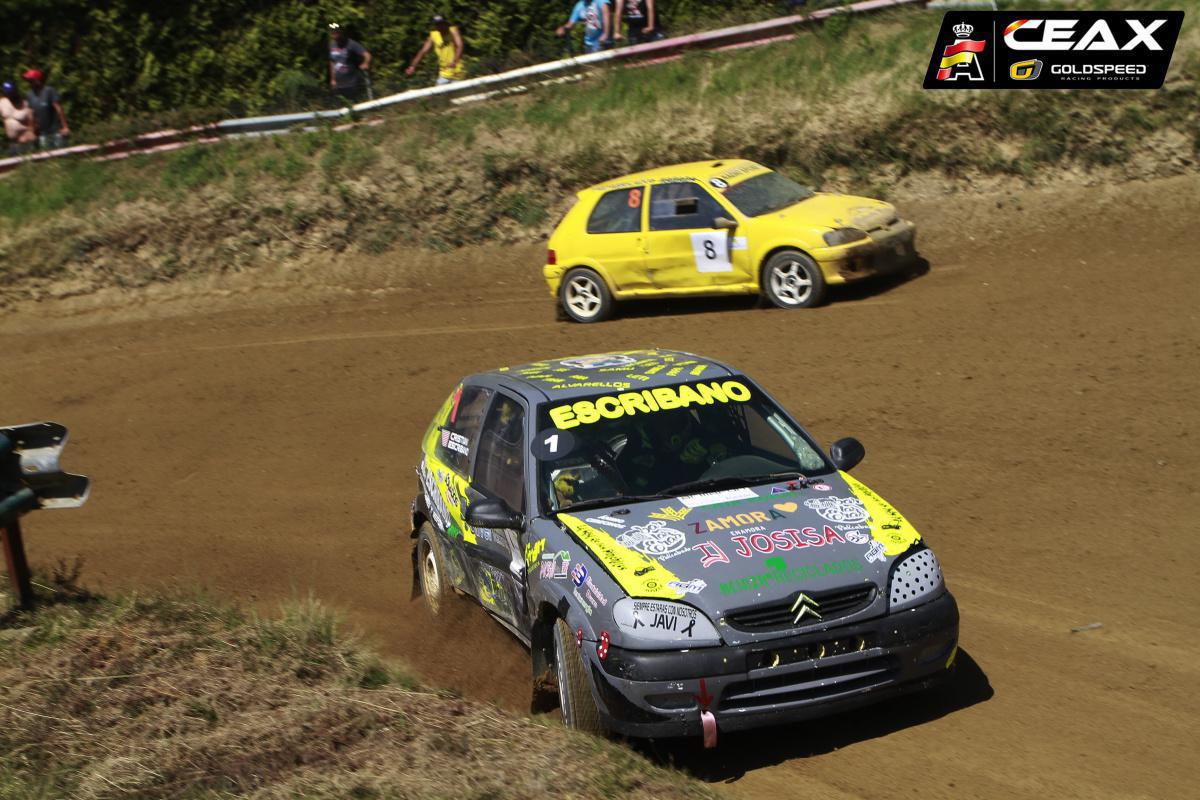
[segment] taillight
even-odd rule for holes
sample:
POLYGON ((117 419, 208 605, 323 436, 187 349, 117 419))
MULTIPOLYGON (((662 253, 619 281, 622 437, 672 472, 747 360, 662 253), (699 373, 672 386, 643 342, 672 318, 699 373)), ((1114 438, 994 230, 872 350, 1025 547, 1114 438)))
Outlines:
POLYGON ((547 265, 557 265, 557 257, 555 249, 548 249, 546 261, 547 265))
POLYGON ((601 661, 603 661, 607 658, 610 642, 610 637, 608 631, 602 631, 599 640, 597 648, 597 653, 601 661))

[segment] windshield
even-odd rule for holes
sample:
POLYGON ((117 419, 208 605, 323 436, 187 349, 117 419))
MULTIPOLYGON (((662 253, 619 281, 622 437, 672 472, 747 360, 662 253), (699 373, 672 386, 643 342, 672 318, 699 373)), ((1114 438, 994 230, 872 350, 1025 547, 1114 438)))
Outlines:
POLYGON ((746 216, 753 217, 781 209, 813 196, 813 190, 794 181, 776 172, 766 172, 747 179, 726 189, 722 194, 746 216))
POLYGON ((533 447, 538 458, 539 493, 548 511, 558 511, 579 504, 677 493, 670 490, 696 482, 764 482, 781 473, 822 474, 832 469, 818 449, 791 423, 780 409, 745 379, 689 383, 638 391, 614 392, 566 402, 544 404, 539 411, 539 433, 533 447))

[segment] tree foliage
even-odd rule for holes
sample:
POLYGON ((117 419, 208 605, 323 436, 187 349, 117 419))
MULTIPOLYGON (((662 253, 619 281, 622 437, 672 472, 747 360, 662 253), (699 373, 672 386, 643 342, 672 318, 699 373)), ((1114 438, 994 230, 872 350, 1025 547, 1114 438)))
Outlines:
MULTIPOLYGON (((562 55, 564 44, 554 37, 554 29, 565 20, 574 0, 493 0, 487 4, 462 0, 367 0, 358 3, 347 0, 133 0, 0 0, 0 76, 10 79, 33 67, 45 70, 65 98, 73 124, 151 115, 162 119, 182 109, 202 109, 205 115, 238 114, 312 107, 331 100, 325 90, 328 21, 339 21, 375 55, 373 78, 377 92, 430 83, 433 61, 427 61, 418 75, 407 79, 402 72, 428 33, 431 14, 444 13, 463 30, 468 43, 468 65, 475 74, 562 55)), ((660 17, 675 28, 710 27, 732 16, 766 16, 777 12, 780 3, 769 0, 729 0, 718 5, 696 0, 659 0, 660 17)))

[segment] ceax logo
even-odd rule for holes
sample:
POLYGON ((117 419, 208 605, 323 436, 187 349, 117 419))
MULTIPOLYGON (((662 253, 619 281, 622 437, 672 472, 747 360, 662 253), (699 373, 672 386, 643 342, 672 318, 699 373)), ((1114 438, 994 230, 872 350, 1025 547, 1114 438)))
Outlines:
POLYGON ((817 609, 819 609, 819 603, 801 591, 790 611, 798 612, 794 618, 793 624, 797 624, 807 615, 812 616, 819 620, 823 618, 817 609))
POLYGON ((938 81, 955 81, 961 79, 976 81, 984 80, 983 70, 978 56, 984 52, 987 42, 983 40, 974 40, 969 38, 974 30, 973 26, 964 22, 960 22, 951 28, 958 40, 944 48, 937 75, 938 81))
POLYGON ((1012 63, 1009 70, 1010 77, 1014 80, 1035 80, 1041 75, 1043 67, 1043 62, 1038 59, 1031 59, 1012 63))

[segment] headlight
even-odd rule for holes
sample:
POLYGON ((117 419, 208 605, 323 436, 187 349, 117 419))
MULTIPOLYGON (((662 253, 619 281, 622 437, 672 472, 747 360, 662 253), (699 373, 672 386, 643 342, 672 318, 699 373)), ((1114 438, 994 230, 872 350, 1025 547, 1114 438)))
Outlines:
POLYGON ((613 609, 613 616, 623 636, 631 640, 636 646, 648 649, 678 649, 720 644, 720 638, 715 628, 703 613, 689 606, 673 602, 624 598, 616 603, 613 609))
POLYGON ((825 233, 823 237, 825 242, 829 246, 836 246, 845 244, 867 238, 868 234, 860 229, 854 228, 839 228, 825 233))
POLYGON ((944 589, 944 582, 939 562, 931 549, 923 549, 899 561, 892 572, 889 584, 889 611, 896 611, 911 607, 932 599, 944 589))

